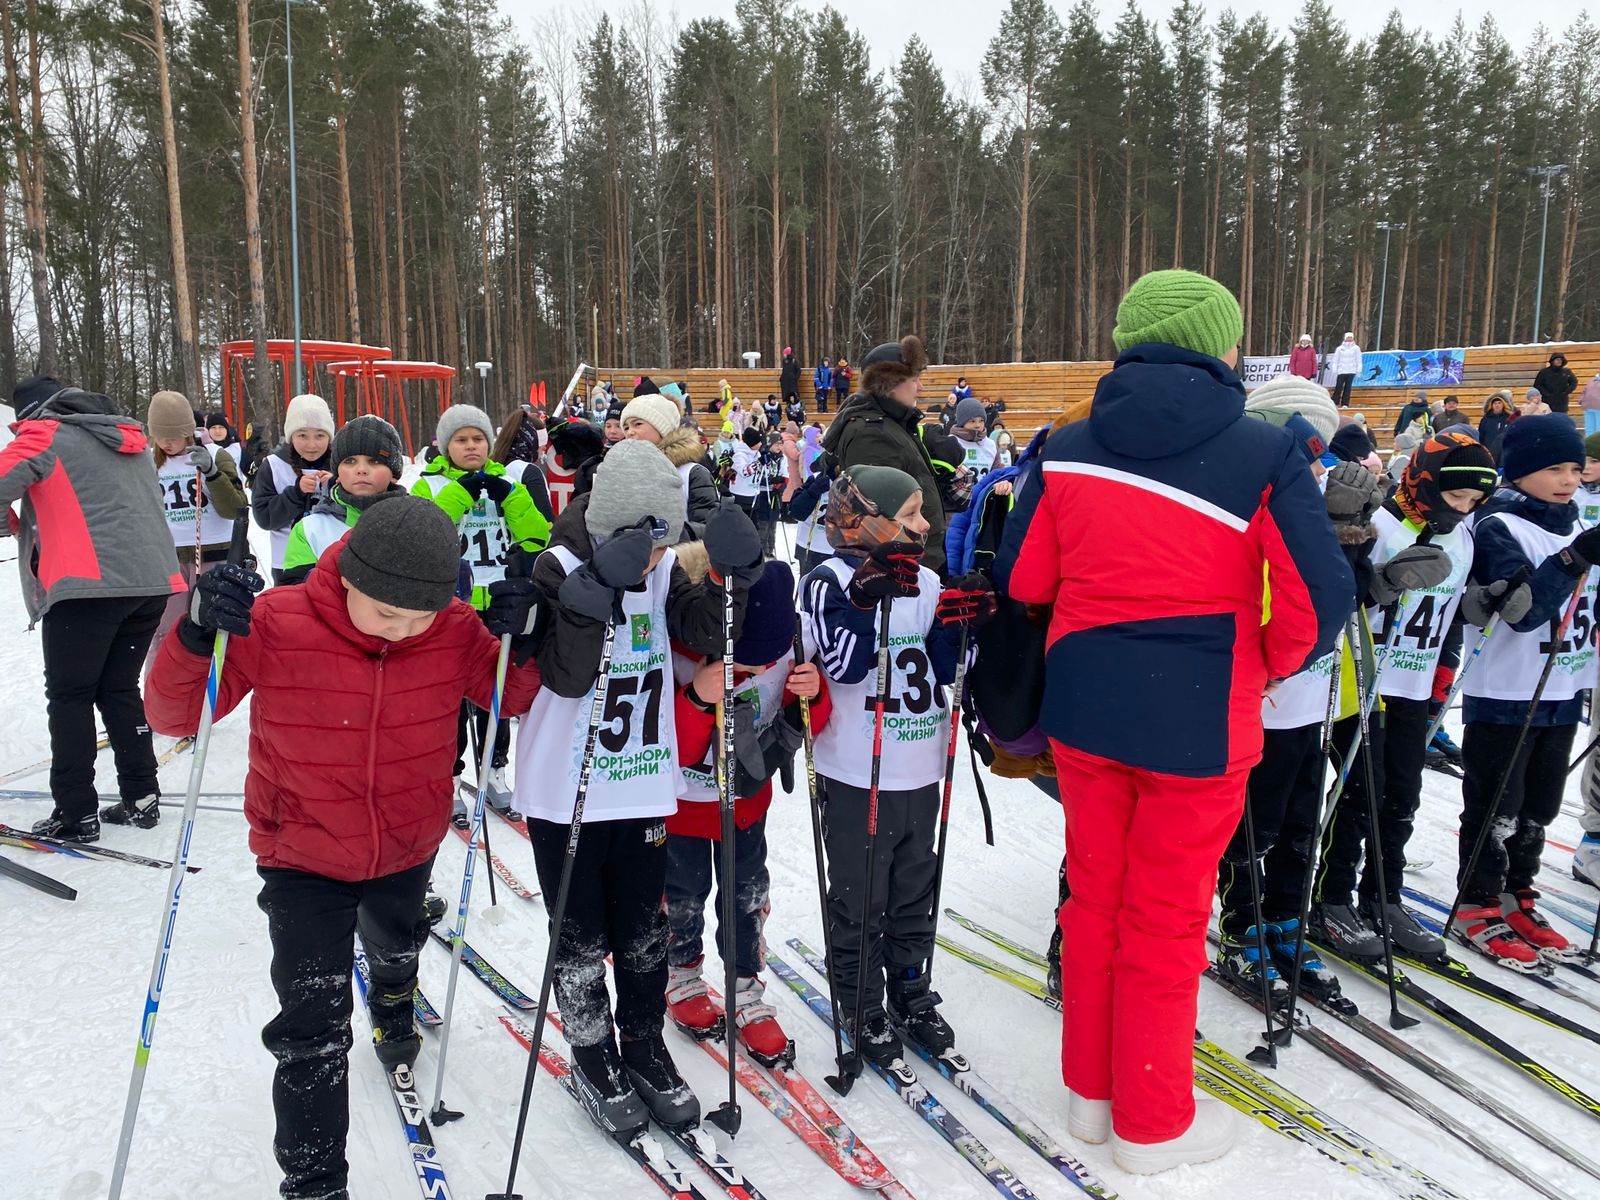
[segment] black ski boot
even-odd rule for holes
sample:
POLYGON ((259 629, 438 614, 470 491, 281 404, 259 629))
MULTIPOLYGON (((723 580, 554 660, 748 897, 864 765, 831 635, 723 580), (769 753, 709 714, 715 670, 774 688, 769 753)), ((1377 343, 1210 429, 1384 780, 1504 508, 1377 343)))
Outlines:
POLYGON ((689 1128, 699 1124, 702 1109, 697 1098, 679 1073, 661 1036, 657 1034, 649 1038, 634 1040, 624 1039, 621 1043, 621 1060, 627 1074, 655 1121, 668 1128, 689 1128))
POLYGON ((1355 1011, 1354 1005, 1343 997, 1341 985, 1336 975, 1327 967, 1311 944, 1298 938, 1299 922, 1296 917, 1281 921, 1267 923, 1268 950, 1274 964, 1285 981, 1286 992, 1294 977, 1296 949, 1298 943, 1300 954, 1299 986, 1301 993, 1323 1003, 1342 1010, 1355 1011))
POLYGON ((430 889, 425 895, 424 904, 424 912, 430 927, 436 927, 447 913, 447 900, 430 889))
POLYGON ((1281 1008, 1287 1004, 1289 988, 1272 959, 1270 934, 1267 934, 1268 958, 1264 965, 1261 960, 1256 927, 1252 925, 1239 934, 1221 933, 1216 964, 1219 972, 1253 997, 1261 996, 1263 969, 1273 1008, 1281 1008))
POLYGON ((1054 928, 1047 952, 1047 972, 1045 981, 1047 994, 1059 1002, 1062 997, 1061 966, 1061 949, 1062 933, 1058 922, 1054 928))
POLYGON ((941 1057, 954 1048, 955 1033, 937 1010, 942 998, 931 990, 931 982, 925 970, 919 966, 888 969, 886 1008, 889 1018, 901 1035, 918 1044, 935 1057, 941 1057))
POLYGON ((100 817, 92 812, 87 816, 75 820, 65 818, 56 810, 48 817, 35 823, 30 831, 37 835, 51 837, 63 841, 86 844, 97 842, 100 837, 100 817))
POLYGON ((1313 908, 1307 932, 1310 940, 1328 949, 1338 956, 1362 963, 1381 962, 1384 956, 1382 940, 1357 910, 1348 904, 1323 903, 1313 908))
POLYGON ((146 829, 154 827, 160 822, 159 793, 153 793, 136 801, 120 800, 101 809, 99 816, 102 822, 115 825, 131 825, 146 829))
MULTIPOLYGON (((1421 926, 1398 898, 1383 906, 1394 955, 1420 962, 1442 966, 1447 965, 1449 960, 1445 944, 1442 938, 1421 926)), ((1375 929, 1382 930, 1380 907, 1374 899, 1364 900, 1364 912, 1375 929)))
POLYGON ((600 1128, 620 1141, 627 1142, 648 1125, 650 1113, 629 1079, 629 1074, 619 1057, 612 1037, 608 1035, 602 1042, 589 1046, 572 1046, 571 1057, 573 1091, 581 1105, 600 1128))
POLYGON ((903 1047, 899 1036, 882 1009, 873 1009, 864 1015, 860 1036, 852 1029, 846 1028, 851 1046, 860 1052, 862 1057, 878 1065, 887 1067, 903 1057, 903 1047))
POLYGON ((421 1039, 416 1027, 411 996, 407 994, 403 997, 375 996, 369 1006, 369 1014, 373 1028, 373 1046, 379 1060, 389 1071, 402 1064, 413 1065, 421 1048, 421 1039))

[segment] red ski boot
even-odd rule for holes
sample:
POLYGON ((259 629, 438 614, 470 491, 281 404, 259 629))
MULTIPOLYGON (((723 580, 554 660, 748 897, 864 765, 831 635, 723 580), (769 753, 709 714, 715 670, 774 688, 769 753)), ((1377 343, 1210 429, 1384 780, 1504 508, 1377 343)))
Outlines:
POLYGON ((699 1041, 720 1035, 723 1022, 723 1010, 710 1001, 701 972, 703 956, 687 964, 670 966, 666 998, 669 1017, 686 1033, 699 1041))
POLYGON ((1523 940, 1535 947, 1541 957, 1551 962, 1576 961, 1580 956, 1568 939, 1552 927, 1546 918, 1535 909, 1535 902, 1541 895, 1536 889, 1520 889, 1514 894, 1501 894, 1501 906, 1506 922, 1523 940))
POLYGON ((1522 938, 1505 917, 1500 903, 1476 904, 1467 901, 1456 910, 1454 926, 1456 934, 1471 948, 1491 959, 1501 966, 1527 974, 1541 970, 1539 950, 1522 938))
POLYGON ((736 992, 735 1023, 739 1038, 747 1053, 764 1066, 793 1065, 796 1048, 777 1021, 774 1009, 763 1001, 764 983, 759 977, 739 977, 736 992))

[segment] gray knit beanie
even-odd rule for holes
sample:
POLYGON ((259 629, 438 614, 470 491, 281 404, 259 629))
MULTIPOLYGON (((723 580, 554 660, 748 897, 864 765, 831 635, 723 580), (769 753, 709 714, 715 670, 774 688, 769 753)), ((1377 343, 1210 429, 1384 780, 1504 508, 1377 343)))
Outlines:
POLYGON ((974 419, 988 419, 982 402, 973 397, 968 397, 959 401, 956 407, 954 417, 954 425, 959 427, 974 419))
POLYGON ((437 444, 442 452, 455 433, 466 427, 475 427, 481 430, 490 442, 494 442, 495 432, 488 414, 479 408, 468 404, 453 404, 440 415, 437 426, 437 444))
POLYGON ((336 467, 347 458, 357 455, 365 456, 388 468, 397 480, 402 473, 405 464, 400 436, 393 426, 382 418, 368 413, 350 420, 334 436, 332 446, 332 460, 336 467))
POLYGON ((677 544, 685 518, 684 484, 672 462, 654 445, 640 440, 626 440, 612 445, 596 470, 585 519, 588 533, 595 539, 609 538, 618 530, 636 525, 645 517, 665 519, 668 524, 667 545, 677 544))
POLYGON ((339 561, 340 574, 356 589, 376 601, 401 609, 438 612, 449 606, 454 597, 460 564, 460 541, 455 525, 440 507, 430 500, 395 492, 366 510, 349 536, 339 561))

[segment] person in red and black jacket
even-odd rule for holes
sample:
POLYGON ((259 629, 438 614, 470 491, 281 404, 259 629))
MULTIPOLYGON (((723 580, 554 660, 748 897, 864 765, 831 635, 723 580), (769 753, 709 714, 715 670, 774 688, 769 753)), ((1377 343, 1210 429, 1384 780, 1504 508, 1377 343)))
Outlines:
POLYGON ((1262 694, 1332 646, 1354 603, 1353 579, 1305 460, 1282 429, 1243 418, 1245 392, 1235 372, 1243 326, 1238 302, 1220 283, 1186 271, 1157 271, 1137 280, 1118 308, 1115 368, 1099 381, 1089 418, 1053 433, 1008 522, 996 568, 996 585, 1017 602, 1052 605, 1041 725, 1052 741, 1065 813, 1070 898, 1063 907, 1063 1074, 1069 1090, 1069 1130, 1085 1141, 1114 1140, 1114 1157, 1127 1171, 1146 1173, 1221 1156, 1233 1144, 1233 1118, 1223 1105, 1193 1100, 1191 1046, 1217 862, 1242 812, 1246 777, 1262 751, 1262 694))

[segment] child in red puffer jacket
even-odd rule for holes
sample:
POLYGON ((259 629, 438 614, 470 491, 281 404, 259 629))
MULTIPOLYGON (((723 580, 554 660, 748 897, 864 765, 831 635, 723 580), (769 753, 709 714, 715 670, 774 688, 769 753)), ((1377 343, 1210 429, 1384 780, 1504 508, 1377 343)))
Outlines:
MULTIPOLYGON (((262 580, 244 567, 227 563, 198 578, 185 616, 162 644, 147 683, 146 708, 153 729, 177 736, 196 732, 217 630, 232 633, 213 711, 221 720, 253 692, 245 807, 273 952, 271 975, 281 1008, 262 1035, 278 1062, 274 1080, 275 1152, 285 1177, 280 1195, 305 1198, 345 1194, 352 959, 359 930, 370 969, 370 1014, 378 1056, 391 1071, 412 1064, 420 1045, 411 1014, 419 951, 428 933, 423 900, 433 858, 449 824, 458 711, 464 698, 487 710, 495 683, 499 633, 524 634, 530 625, 532 582, 515 578, 494 584, 484 618, 456 596, 460 549, 454 524, 440 508, 426 500, 395 494, 372 505, 352 532, 322 556, 300 588, 275 588, 256 602, 262 580), (308 704, 307 680, 316 680, 316 703, 308 704)), ((532 665, 508 669, 502 710, 509 716, 526 712, 539 684, 532 665)))

